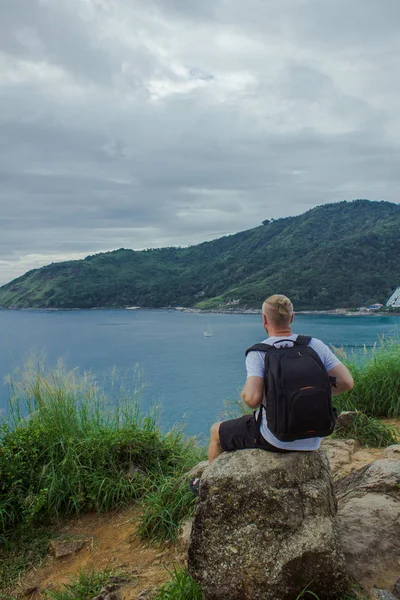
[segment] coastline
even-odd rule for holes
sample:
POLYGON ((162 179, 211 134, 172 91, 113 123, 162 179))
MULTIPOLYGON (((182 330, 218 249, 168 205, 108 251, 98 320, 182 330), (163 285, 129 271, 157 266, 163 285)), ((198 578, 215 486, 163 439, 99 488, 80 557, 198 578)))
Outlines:
MULTIPOLYGON (((313 315, 347 317, 380 317, 385 316, 389 317, 394 316, 400 316, 400 312, 395 312, 391 313, 384 311, 362 312, 343 309, 327 309, 325 310, 296 310, 293 312, 297 315, 313 315)), ((214 309, 204 309, 184 308, 180 307, 179 309, 173 309, 182 312, 190 312, 214 314, 244 314, 261 315, 261 309, 250 308, 246 309, 239 309, 241 308, 233 309, 226 308, 214 309)))
MULTIPOLYGON (((28 307, 24 308, 12 307, 0 307, 0 311, 43 312, 58 312, 85 311, 126 310, 135 311, 140 310, 173 311, 187 313, 212 314, 222 314, 257 315, 261 314, 261 308, 234 308, 224 307, 212 309, 205 309, 189 307, 157 307, 135 306, 111 306, 107 307, 71 308, 48 308, 28 307)), ((304 310, 295 310, 295 315, 311 315, 347 317, 393 317, 400 316, 400 312, 396 312, 380 311, 376 310, 367 312, 347 309, 338 309, 310 310, 306 309, 304 310)))

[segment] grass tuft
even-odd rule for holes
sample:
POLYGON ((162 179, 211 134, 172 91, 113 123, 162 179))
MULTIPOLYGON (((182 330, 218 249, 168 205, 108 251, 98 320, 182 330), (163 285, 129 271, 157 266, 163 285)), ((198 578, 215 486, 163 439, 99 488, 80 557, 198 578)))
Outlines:
POLYGON ((161 542, 169 540, 176 541, 177 536, 181 522, 194 514, 196 498, 189 489, 187 477, 165 478, 158 482, 154 490, 144 496, 142 500, 142 505, 143 509, 139 520, 138 533, 142 539, 149 539, 155 541, 161 542))
POLYGON ((347 425, 338 425, 335 429, 334 433, 332 437, 337 438, 351 438, 357 440, 361 446, 367 447, 380 448, 387 447, 400 442, 400 435, 398 431, 394 426, 388 425, 376 418, 367 415, 361 412, 358 412, 351 423, 347 425))
POLYGON ((177 567, 171 572, 172 580, 161 587, 153 600, 204 600, 205 597, 201 590, 200 585, 191 577, 186 569, 177 567))
POLYGON ((80 572, 78 577, 70 584, 65 585, 60 590, 52 591, 47 591, 45 597, 54 600, 91 600, 100 593, 103 587, 112 583, 115 577, 119 578, 120 575, 110 569, 106 569, 98 572, 92 571, 86 573, 82 571, 80 572))

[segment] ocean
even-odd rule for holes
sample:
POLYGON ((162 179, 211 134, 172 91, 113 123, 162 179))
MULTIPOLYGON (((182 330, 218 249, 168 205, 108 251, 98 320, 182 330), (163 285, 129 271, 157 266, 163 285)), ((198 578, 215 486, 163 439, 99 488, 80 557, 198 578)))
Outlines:
MULTIPOLYGON (((45 356, 48 367, 54 366, 59 358, 63 359, 68 369, 78 369, 82 373, 90 370, 110 397, 115 398, 120 392, 120 385, 129 395, 137 385, 145 385, 140 395, 143 412, 158 404, 160 424, 165 431, 175 424, 184 425, 186 434, 206 437, 213 422, 219 419, 224 411, 224 402, 237 400, 245 380, 244 349, 266 337, 262 324, 261 316, 249 314, 210 314, 169 310, 120 310, 39 311, 0 311, 0 383, 15 369, 21 368, 29 356, 45 356), (205 330, 213 335, 204 336, 205 330)), ((351 351, 360 352, 365 344, 370 349, 382 336, 391 337, 400 335, 400 317, 368 316, 296 315, 292 331, 321 338, 325 343, 351 351)), ((0 387, 0 418, 7 413, 9 387, 3 383, 0 387)))

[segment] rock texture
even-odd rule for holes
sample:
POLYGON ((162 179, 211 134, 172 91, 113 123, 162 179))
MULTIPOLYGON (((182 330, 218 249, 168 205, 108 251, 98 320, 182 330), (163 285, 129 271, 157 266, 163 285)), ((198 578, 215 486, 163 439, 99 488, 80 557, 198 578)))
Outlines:
POLYGON ((344 594, 347 585, 335 522, 336 504, 332 488, 329 465, 324 452, 276 454, 258 450, 244 450, 233 453, 224 453, 205 469, 201 481, 200 494, 193 526, 188 554, 189 571, 202 587, 207 600, 295 600, 301 590, 312 583, 310 589, 325 600, 336 599, 344 594))
POLYGON ((339 415, 336 422, 336 427, 341 426, 341 427, 345 427, 351 425, 355 420, 355 419, 359 413, 358 411, 344 411, 339 414, 339 415))
POLYGON ((396 444, 396 445, 389 446, 389 447, 385 449, 384 456, 387 458, 397 459, 400 460, 400 444, 396 444))
POLYGON ((194 478, 200 478, 202 475, 205 469, 209 464, 208 461, 201 461, 196 465, 189 471, 188 476, 189 479, 194 478))
POLYGON ((56 539, 50 541, 50 545, 49 549, 51 554, 56 558, 61 558, 72 555, 78 552, 83 549, 85 545, 85 541, 80 539, 56 539))
POLYGON ((395 596, 390 592, 386 590, 382 590, 376 589, 371 591, 371 598, 374 600, 396 600, 395 596))
POLYGON ((343 467, 348 467, 350 464, 356 448, 356 441, 353 439, 347 439, 341 440, 337 439, 327 438, 322 441, 322 447, 327 455, 332 473, 335 474, 339 472, 343 467))
POLYGON ((180 527, 177 540, 179 546, 181 550, 185 553, 188 551, 190 540, 191 533, 193 525, 193 518, 190 517, 184 520, 180 527))
POLYGON ((127 583, 129 583, 129 579, 122 577, 116 576, 111 578, 110 583, 103 587, 99 594, 91 600, 120 600, 121 596, 120 591, 121 586, 127 583))
POLYGON ((393 586, 394 573, 400 573, 400 461, 395 459, 381 459, 341 480, 335 485, 339 503, 338 520, 342 544, 347 566, 352 577, 366 588, 379 584, 380 587, 393 586))
POLYGON ((394 595, 397 599, 400 599, 400 577, 398 577, 394 585, 393 591, 394 595))

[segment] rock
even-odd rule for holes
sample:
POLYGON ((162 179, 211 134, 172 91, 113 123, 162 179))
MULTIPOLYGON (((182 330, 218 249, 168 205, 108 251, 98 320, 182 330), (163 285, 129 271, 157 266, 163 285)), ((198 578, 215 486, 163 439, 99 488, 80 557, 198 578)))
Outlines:
POLYGON ((208 461, 201 461, 189 471, 187 477, 189 482, 192 478, 201 478, 202 475, 205 469, 208 465, 208 461))
POLYGON ((41 593, 41 589, 39 586, 35 585, 36 586, 31 586, 27 588, 22 592, 22 596, 26 597, 34 595, 37 595, 41 593))
POLYGON ((128 479, 134 479, 141 476, 145 477, 147 475, 145 471, 136 465, 132 463, 131 463, 125 476, 128 479))
POLYGON ((120 600, 120 595, 118 591, 113 591, 109 592, 104 589, 100 592, 101 593, 92 599, 93 600, 120 600))
POLYGON ((395 596, 390 592, 386 590, 373 589, 371 592, 371 598, 374 600, 396 600, 395 596))
POLYGON ((400 599, 400 577, 399 577, 396 582, 394 586, 393 592, 395 597, 398 599, 400 599))
POLYGON ((183 552, 187 552, 189 546, 191 533, 193 525, 193 518, 189 518, 184 520, 180 527, 177 540, 180 548, 183 552))
POLYGON ((339 502, 338 521, 343 550, 350 575, 365 588, 369 588, 377 581, 391 580, 393 569, 398 567, 400 573, 400 555, 399 551, 400 529, 400 461, 389 459, 382 459, 338 481, 335 485, 339 502))
POLYGON ((356 441, 352 439, 341 440, 337 439, 325 438, 322 443, 322 447, 327 455, 332 473, 335 474, 344 467, 351 464, 352 456, 354 454, 356 447, 356 441))
POLYGON ((234 453, 223 453, 204 470, 188 553, 188 566, 190 574, 200 583, 207 600, 293 600, 312 581, 311 590, 325 600, 336 599, 346 593, 347 583, 335 520, 336 502, 333 493, 328 460, 322 451, 313 452, 278 454, 257 450, 242 450, 234 453))
POLYGON ((85 545, 85 541, 81 540, 65 539, 56 539, 50 541, 49 549, 51 554, 56 558, 61 558, 72 555, 82 550, 85 545))
POLYGON ((351 474, 335 483, 335 490, 339 499, 343 499, 355 496, 359 497, 367 493, 378 493, 390 495, 397 499, 400 497, 400 462, 395 459, 381 459, 351 474))
POLYGON ((119 576, 115 576, 110 579, 110 583, 103 587, 99 594, 91 600, 120 600, 120 595, 119 590, 124 583, 129 583, 130 580, 131 579, 119 576))
POLYGON ((385 458, 396 459, 400 460, 400 444, 396 444, 398 445, 392 445, 385 449, 384 454, 385 458))
POLYGON ((354 421, 358 413, 360 412, 356 411, 344 411, 339 414, 339 415, 336 421, 336 427, 340 426, 341 427, 345 427, 351 425, 354 421))

